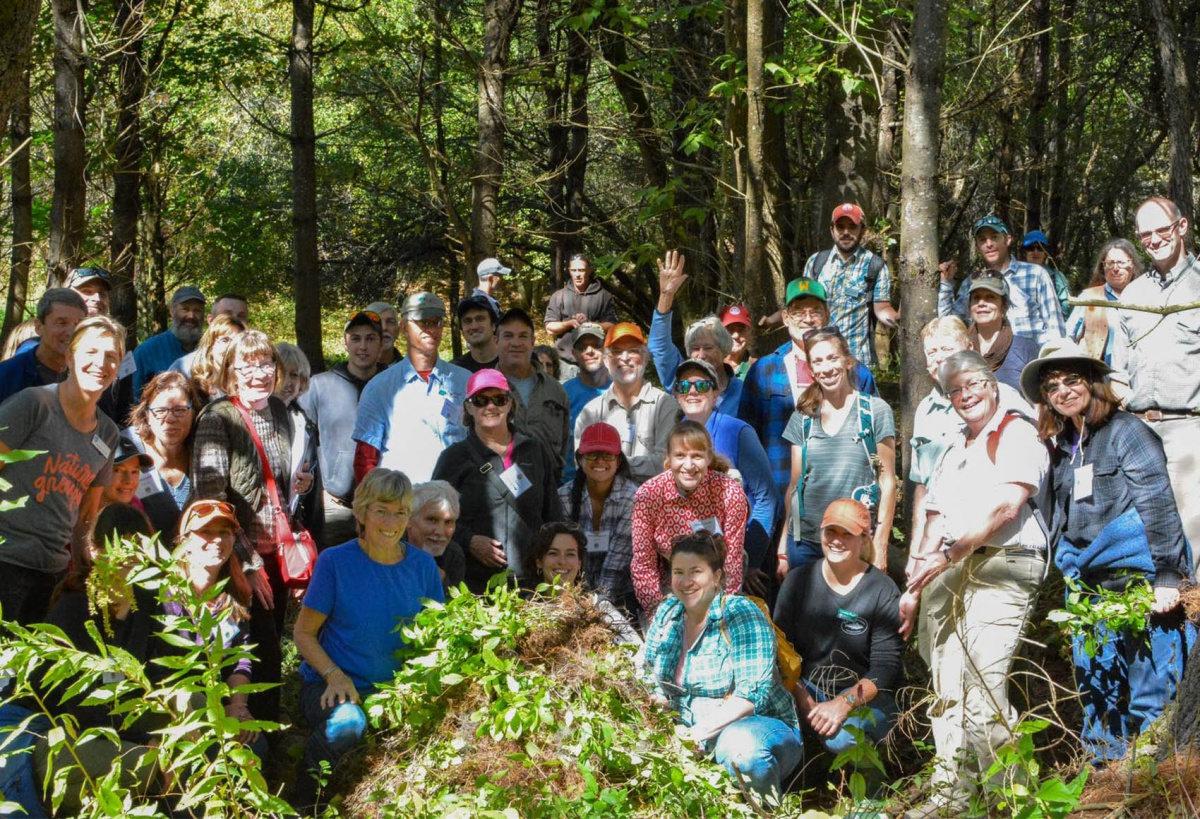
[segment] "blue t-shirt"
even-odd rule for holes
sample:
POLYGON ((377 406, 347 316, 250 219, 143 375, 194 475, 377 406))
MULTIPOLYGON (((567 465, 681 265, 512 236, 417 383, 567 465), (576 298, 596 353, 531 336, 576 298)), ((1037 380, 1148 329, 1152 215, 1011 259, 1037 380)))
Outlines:
MULTIPOLYGON (((441 579, 434 557, 407 543, 405 557, 397 564, 385 565, 372 560, 355 539, 321 552, 302 605, 327 616, 317 639, 332 661, 348 675, 360 692, 368 692, 376 685, 391 680, 400 666, 394 654, 405 644, 397 629, 399 621, 412 619, 423 607, 422 598, 445 602, 441 579)), ((300 667, 301 678, 307 682, 321 682, 319 672, 306 661, 300 667)))

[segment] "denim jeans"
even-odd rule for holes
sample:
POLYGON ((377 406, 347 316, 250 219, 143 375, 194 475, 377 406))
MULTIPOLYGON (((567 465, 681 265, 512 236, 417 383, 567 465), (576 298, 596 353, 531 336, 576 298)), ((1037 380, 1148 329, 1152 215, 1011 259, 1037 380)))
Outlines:
POLYGON ((15 806, 10 810, 0 808, 0 816, 23 816, 35 819, 48 816, 39 798, 40 783, 35 775, 31 750, 34 743, 50 729, 50 722, 43 716, 39 716, 30 722, 25 730, 20 729, 21 724, 34 713, 13 703, 0 705, 0 789, 5 801, 15 806))
POLYGON ((782 781, 797 768, 803 757, 803 745, 800 731, 775 718, 762 716, 749 716, 730 724, 717 737, 713 752, 715 760, 726 768, 735 779, 739 771, 751 789, 760 794, 782 794, 782 781))
POLYGON ((359 705, 347 702, 331 707, 322 706, 320 700, 327 686, 324 681, 314 682, 303 681, 300 692, 301 708, 312 730, 306 741, 302 766, 296 780, 292 803, 300 811, 308 814, 317 803, 318 777, 322 775, 322 762, 328 763, 331 768, 362 739, 366 726, 365 714, 359 705))
POLYGON ((1081 737, 1085 749, 1099 761, 1120 759, 1124 754, 1130 740, 1157 718, 1168 703, 1174 699, 1178 685, 1183 676, 1188 650, 1185 621, 1181 611, 1177 610, 1166 614, 1152 616, 1147 631, 1137 634, 1109 629, 1103 623, 1095 626, 1094 635, 1099 644, 1095 656, 1089 658, 1084 650, 1084 638, 1078 635, 1072 640, 1076 682, 1082 696, 1084 719, 1081 737))
POLYGON ((786 546, 789 564, 789 572, 818 561, 824 557, 820 542, 803 539, 797 542, 789 533, 786 546))
MULTIPOLYGON (((841 730, 833 737, 820 736, 820 740, 828 752, 836 755, 854 747, 858 741, 846 728, 853 727, 859 728, 872 743, 878 743, 883 740, 894 724, 898 714, 898 708, 892 696, 881 692, 868 704, 855 709, 855 711, 868 710, 866 715, 853 714, 846 719, 841 730)), ((814 700, 819 703, 827 702, 835 697, 820 689, 807 679, 802 679, 803 683, 814 700)))

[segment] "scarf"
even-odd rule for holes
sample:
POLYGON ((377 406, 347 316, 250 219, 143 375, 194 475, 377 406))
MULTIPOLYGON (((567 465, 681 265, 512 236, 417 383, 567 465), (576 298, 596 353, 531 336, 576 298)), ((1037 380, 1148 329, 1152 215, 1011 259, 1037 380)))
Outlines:
POLYGON ((1005 319, 988 352, 983 354, 983 343, 978 329, 973 327, 973 342, 975 349, 981 353, 993 372, 998 370, 1002 365, 1010 349, 1014 335, 1012 328, 1009 322, 1005 319))

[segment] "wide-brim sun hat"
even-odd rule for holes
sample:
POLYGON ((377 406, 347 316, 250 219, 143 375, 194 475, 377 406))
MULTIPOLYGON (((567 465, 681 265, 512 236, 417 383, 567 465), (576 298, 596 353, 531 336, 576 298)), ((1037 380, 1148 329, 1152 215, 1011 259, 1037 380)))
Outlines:
POLYGON ((1112 367, 1100 360, 1090 357, 1073 341, 1064 338, 1049 342, 1043 346, 1037 358, 1027 363, 1021 372, 1020 381, 1022 393, 1033 404, 1042 403, 1041 386, 1042 373, 1048 369, 1068 365, 1086 366, 1099 375, 1108 375, 1114 372, 1112 367))

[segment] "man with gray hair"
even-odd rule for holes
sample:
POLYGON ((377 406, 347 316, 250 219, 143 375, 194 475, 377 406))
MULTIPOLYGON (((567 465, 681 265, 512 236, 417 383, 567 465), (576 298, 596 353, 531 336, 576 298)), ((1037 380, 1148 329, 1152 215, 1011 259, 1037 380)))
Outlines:
MULTIPOLYGON (((686 258, 677 251, 669 251, 658 262, 660 292, 649 335, 648 344, 652 359, 664 389, 670 394, 673 390, 675 372, 685 357, 672 343, 673 303, 675 295, 688 278, 684 271, 686 258)), ((685 334, 686 357, 708 361, 716 372, 720 393, 715 412, 737 416, 744 382, 735 376, 733 368, 724 361, 733 350, 733 339, 723 323, 715 316, 707 316, 689 326, 685 334)))
POLYGON ((460 545, 452 539, 460 510, 458 491, 448 482, 443 480, 435 480, 417 485, 414 489, 410 518, 405 540, 434 557, 439 569, 448 598, 450 589, 458 587, 465 577, 465 555, 460 545))
POLYGON ((367 312, 373 312, 379 315, 382 329, 381 347, 379 360, 379 364, 386 366, 400 360, 402 356, 395 344, 397 338, 399 326, 398 314, 394 305, 384 301, 377 301, 370 304, 365 308, 367 312))
POLYGON ((57 383, 65 379, 70 340, 77 324, 87 316, 87 306, 83 298, 71 288, 53 288, 46 291, 37 304, 35 319, 38 341, 0 364, 0 402, 28 387, 57 383))
POLYGON ((169 329, 147 339, 137 346, 134 352, 136 371, 134 375, 134 396, 140 396, 143 387, 159 373, 168 370, 179 359, 196 348, 202 334, 206 303, 205 296, 196 286, 184 286, 175 291, 170 306, 171 325, 169 329))

